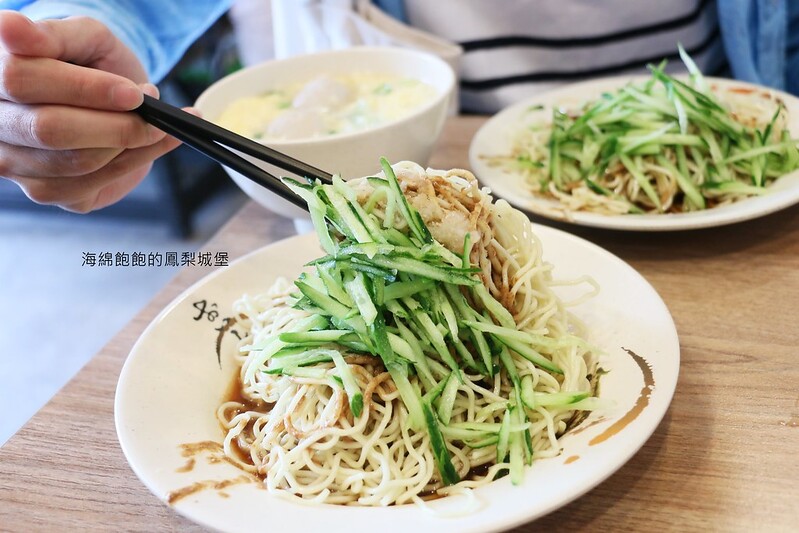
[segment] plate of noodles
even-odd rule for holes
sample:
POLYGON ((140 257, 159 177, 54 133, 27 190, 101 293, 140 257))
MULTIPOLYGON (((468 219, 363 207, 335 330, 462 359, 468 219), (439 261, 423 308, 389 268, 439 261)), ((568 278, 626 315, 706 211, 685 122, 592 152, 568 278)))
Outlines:
POLYGON ((799 203, 799 152, 796 139, 799 134, 799 99, 786 93, 742 82, 702 76, 685 55, 691 76, 672 77, 660 66, 650 66, 651 75, 607 78, 569 85, 515 104, 492 117, 475 135, 470 148, 470 165, 482 183, 520 209, 548 218, 588 226, 637 231, 666 231, 702 228, 746 221, 799 203))
POLYGON ((134 472, 156 496, 193 521, 218 530, 366 530, 378 523, 384 531, 499 531, 533 520, 582 495, 616 471, 646 442, 668 409, 679 373, 679 344, 673 320, 656 291, 630 266, 596 245, 555 229, 538 226, 503 200, 495 201, 467 170, 435 171, 410 163, 384 163, 383 172, 372 177, 329 185, 290 184, 307 202, 318 233, 289 238, 254 252, 201 280, 164 309, 139 338, 122 370, 115 399, 115 419, 120 445, 134 472))

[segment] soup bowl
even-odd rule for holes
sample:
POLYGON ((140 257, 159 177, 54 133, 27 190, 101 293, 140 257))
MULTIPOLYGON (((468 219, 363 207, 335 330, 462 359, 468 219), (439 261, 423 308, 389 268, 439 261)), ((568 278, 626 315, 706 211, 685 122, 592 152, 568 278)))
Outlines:
MULTIPOLYGON (((195 105, 206 119, 215 122, 231 103, 242 98, 250 97, 293 84, 306 82, 322 75, 331 76, 370 72, 415 79, 427 84, 434 89, 431 99, 401 118, 354 132, 300 139, 259 141, 270 147, 321 169, 348 179, 375 174, 380 171, 379 158, 384 156, 393 163, 402 160, 409 160, 425 165, 441 132, 455 86, 455 75, 450 66, 436 56, 415 50, 387 47, 355 47, 347 49, 316 53, 267 62, 240 70, 216 82, 201 94, 195 105)), ((276 213, 294 219, 298 230, 305 231, 310 228, 310 219, 304 211, 225 166, 226 171, 241 189, 256 202, 276 213)), ((287 172, 262 161, 254 161, 258 166, 277 176, 293 176, 287 172)))

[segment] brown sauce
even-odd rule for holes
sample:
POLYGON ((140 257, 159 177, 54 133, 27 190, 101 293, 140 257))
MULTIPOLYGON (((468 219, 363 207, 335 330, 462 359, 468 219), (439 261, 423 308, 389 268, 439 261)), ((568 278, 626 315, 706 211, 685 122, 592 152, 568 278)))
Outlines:
MULTIPOLYGON (((606 440, 620 431, 636 418, 649 402, 649 397, 654 386, 654 380, 651 368, 645 360, 630 350, 623 348, 638 363, 644 377, 644 386, 634 406, 624 416, 602 433, 590 441, 589 445, 597 444, 606 440)), ((216 489, 220 497, 228 498, 229 494, 221 491, 229 486, 242 483, 258 482, 263 476, 248 474, 231 479, 219 481, 212 480, 200 481, 167 494, 167 503, 172 504, 186 497, 206 489, 216 489)), ((195 464, 194 455, 205 452, 209 453, 208 462, 215 463, 226 461, 235 466, 235 462, 224 454, 222 444, 212 441, 182 444, 182 456, 190 458, 185 465, 177 469, 177 472, 190 472, 195 464)), ((255 411, 267 412, 273 405, 259 400, 254 400, 243 395, 243 389, 240 374, 236 372, 223 397, 223 402, 235 402, 243 406, 235 412, 255 411)), ((602 417, 578 428, 586 416, 572 418, 567 424, 566 432, 577 433, 606 420, 602 417)), ((487 463, 470 468, 463 480, 473 480, 485 477, 494 463, 487 463)), ((232 452, 245 462, 251 463, 250 455, 240 447, 235 438, 231 443, 232 452)), ((435 489, 420 492, 419 497, 425 501, 432 501, 446 496, 435 489)), ((598 396, 599 379, 602 375, 597 375, 594 384, 593 394, 598 396)), ((569 464, 578 460, 580 456, 574 455, 565 459, 564 464, 569 464)), ((496 477, 502 477, 507 472, 500 472, 496 477)))
MULTIPOLYGON (((477 480, 486 476, 495 463, 486 463, 472 467, 462 479, 463 480, 477 480)), ((447 496, 447 494, 442 494, 438 492, 439 489, 421 491, 418 495, 423 501, 433 501, 447 496)), ((504 476, 504 473, 500 472, 495 478, 497 479, 504 476)))
MULTIPOLYGON (((234 485, 253 482, 253 477, 243 475, 235 478, 220 481, 214 480, 207 480, 193 483, 185 487, 178 489, 167 494, 167 503, 171 505, 186 497, 207 489, 211 489, 221 491, 229 487, 234 485)), ((228 497, 227 493, 222 497, 228 497)))
POLYGON ((654 378, 651 366, 645 359, 629 349, 621 348, 629 354, 638 365, 643 375, 644 384, 633 407, 618 420, 604 431, 589 441, 589 446, 601 443, 618 433, 636 419, 649 403, 651 393, 655 386, 654 378))
POLYGON ((223 451, 223 447, 220 443, 213 441, 199 441, 201 442, 181 444, 180 447, 182 451, 181 455, 184 457, 192 457, 204 452, 214 453, 223 451))
POLYGON ((261 400, 254 400, 243 395, 243 386, 240 373, 236 372, 227 389, 224 394, 222 402, 235 402, 243 405, 242 409, 237 410, 237 412, 256 411, 266 412, 273 406, 261 400))
POLYGON ((176 469, 177 474, 178 473, 184 473, 192 471, 194 467, 196 462, 195 458, 191 457, 187 461, 184 465, 176 469))
MULTIPOLYGON (((569 427, 564 434, 568 432, 568 434, 573 435, 578 434, 592 427, 607 421, 607 418, 603 416, 600 416, 588 423, 577 426, 577 425, 569 427)), ((584 418, 577 423, 581 424, 584 418)))
MULTIPOLYGON (((242 405, 242 407, 234 410, 236 414, 249 411, 267 412, 275 405, 261 400, 246 397, 243 393, 243 386, 240 373, 238 371, 231 381, 222 399, 223 402, 234 402, 242 405)), ((230 443, 230 451, 240 461, 254 466, 249 451, 241 448, 238 439, 232 439, 230 443)), ((225 460, 238 467, 235 461, 226 455, 221 455, 218 460, 225 460)), ((251 428, 247 427, 242 432, 242 434, 247 434, 251 428)), ((261 478, 266 477, 259 474, 261 478)), ((226 430, 222 428, 224 434, 226 430)))

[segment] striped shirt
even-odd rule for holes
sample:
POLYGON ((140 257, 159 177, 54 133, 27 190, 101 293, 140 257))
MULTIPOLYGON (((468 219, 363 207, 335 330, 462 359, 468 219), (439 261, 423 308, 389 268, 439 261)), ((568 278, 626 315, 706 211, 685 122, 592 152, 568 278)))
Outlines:
POLYGON ((530 96, 570 82, 596 77, 645 72, 646 65, 668 59, 670 72, 683 70, 677 51, 677 42, 682 43, 702 71, 710 75, 719 74, 726 66, 714 0, 498 0, 490 2, 483 0, 405 0, 405 14, 410 25, 460 44, 465 49, 460 68, 461 108, 467 112, 490 113, 530 96))

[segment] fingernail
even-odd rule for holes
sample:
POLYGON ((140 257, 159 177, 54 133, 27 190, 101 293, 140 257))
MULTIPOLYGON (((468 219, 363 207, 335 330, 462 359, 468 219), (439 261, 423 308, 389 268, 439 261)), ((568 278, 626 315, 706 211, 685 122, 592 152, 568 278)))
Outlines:
POLYGON ((141 84, 139 86, 144 93, 154 98, 159 98, 160 92, 157 87, 153 84, 149 83, 141 84))
POLYGON ((113 105, 122 109, 132 109, 140 105, 142 101, 142 91, 134 85, 121 84, 113 87, 111 93, 111 98, 113 105))

